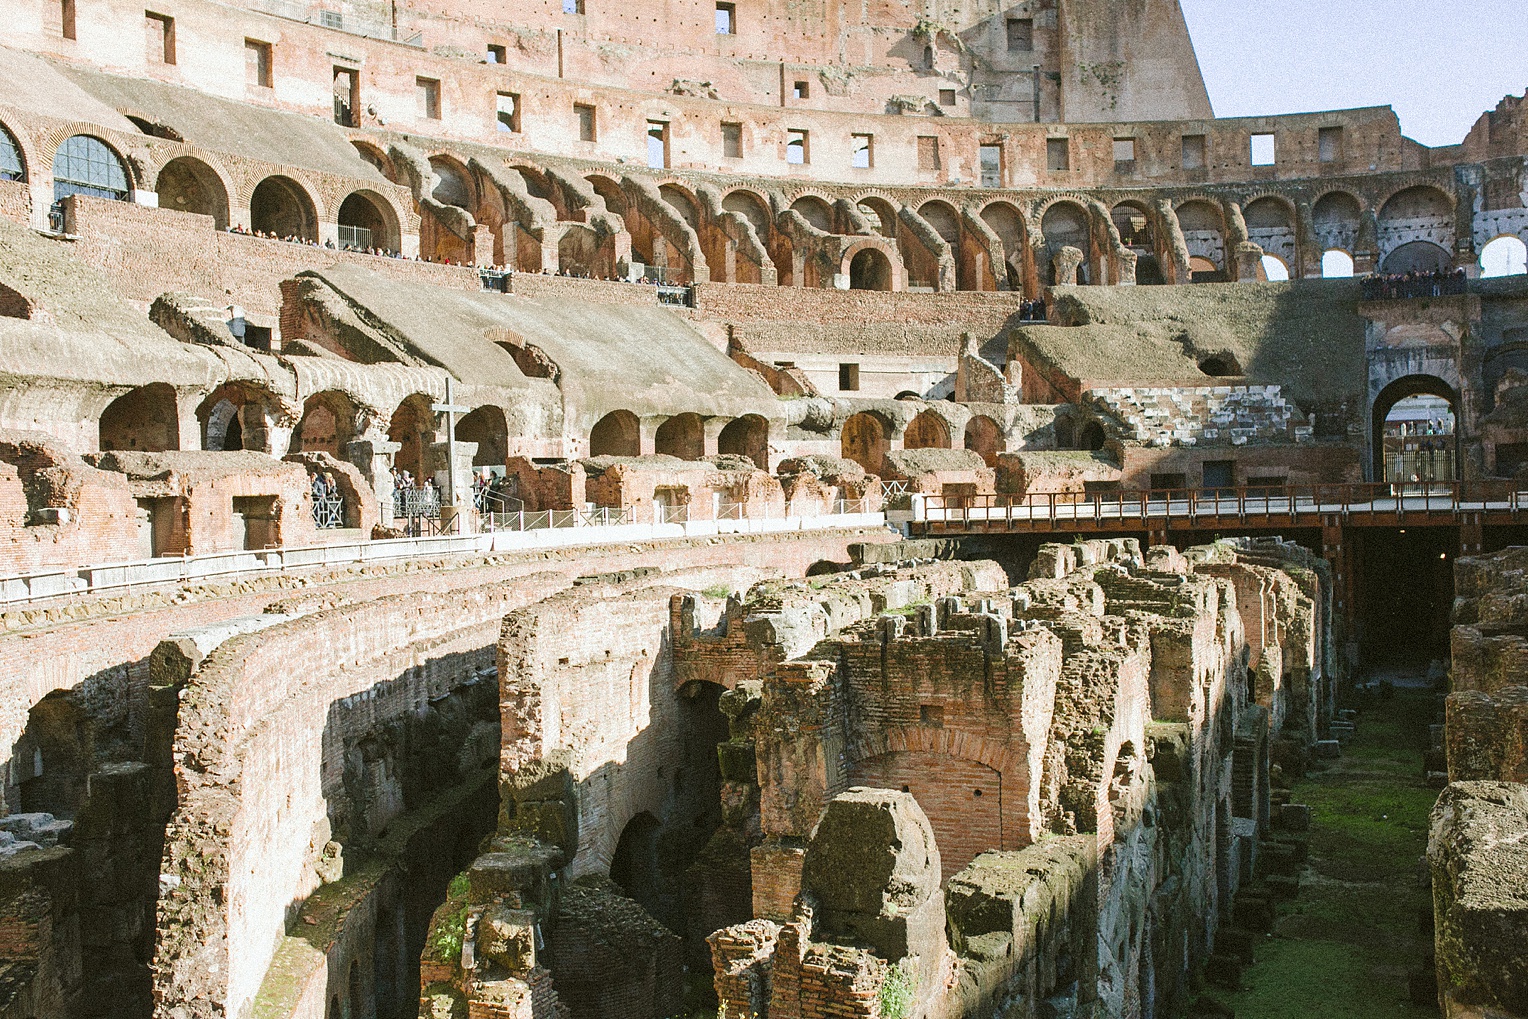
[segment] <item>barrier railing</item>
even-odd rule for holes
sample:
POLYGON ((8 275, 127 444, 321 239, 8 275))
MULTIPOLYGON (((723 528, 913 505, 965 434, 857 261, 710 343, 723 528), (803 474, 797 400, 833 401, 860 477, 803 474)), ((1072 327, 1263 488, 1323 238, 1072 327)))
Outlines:
POLYGON ((1403 520, 1409 515, 1480 513, 1518 514, 1528 507, 1528 492, 1516 481, 1482 481, 1474 482, 1387 483, 1124 491, 1097 493, 1051 493, 1028 495, 913 496, 914 523, 986 527, 1125 520, 1244 520, 1250 517, 1276 517, 1319 524, 1321 517, 1336 514, 1345 518, 1382 517, 1388 520, 1403 520))
POLYGON ((334 529, 343 528, 345 524, 344 515, 344 499, 338 495, 331 496, 314 496, 312 500, 313 506, 313 519, 316 529, 334 529))
POLYGON ((380 540, 222 552, 182 557, 162 557, 74 567, 51 568, 0 577, 0 606, 35 602, 63 596, 110 593, 245 574, 272 574, 297 569, 340 566, 408 558, 504 553, 541 548, 713 536, 734 533, 766 533, 884 526, 885 514, 865 511, 864 503, 839 501, 834 508, 844 512, 817 516, 777 514, 767 519, 757 515, 738 520, 691 520, 681 524, 634 523, 629 512, 620 509, 564 510, 507 515, 492 528, 475 534, 425 534, 380 540))

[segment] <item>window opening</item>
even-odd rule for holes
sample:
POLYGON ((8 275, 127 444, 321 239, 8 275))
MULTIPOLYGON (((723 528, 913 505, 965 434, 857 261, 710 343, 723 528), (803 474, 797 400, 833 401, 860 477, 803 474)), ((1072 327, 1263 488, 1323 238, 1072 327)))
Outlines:
POLYGON ((994 188, 1003 186, 1003 168, 1002 147, 998 145, 980 145, 979 152, 980 182, 982 187, 994 188))
POLYGON ((724 158, 742 158, 742 135, 741 124, 724 122, 721 127, 724 158))
POLYGON ((359 127, 359 72, 355 69, 335 67, 333 85, 334 109, 334 119, 337 124, 347 127, 359 127))
POLYGON ((669 164, 669 126, 667 122, 649 121, 647 125, 647 164, 649 168, 666 168, 669 164))
POLYGON ((423 118, 437 120, 441 118, 440 92, 440 84, 438 80, 421 77, 416 77, 416 95, 418 115, 423 118))
POLYGON ((939 170, 941 167, 939 137, 935 136, 918 136, 917 141, 918 166, 919 170, 939 170))
POLYGON ((246 38, 245 43, 246 67, 246 82, 253 87, 272 88, 272 47, 270 43, 246 38))
POLYGON ((174 24, 174 19, 169 16, 145 11, 146 57, 149 64, 159 63, 171 65, 176 64, 174 24))
POLYGON ((1070 170, 1070 151, 1069 138, 1052 138, 1047 140, 1047 167, 1050 172, 1063 172, 1070 170))
POLYGON ((853 392, 860 390, 860 365, 856 363, 845 363, 839 365, 839 391, 853 392))
POLYGON ((1264 133, 1251 135, 1250 143, 1251 157, 1252 166, 1272 166, 1276 164, 1277 156, 1276 135, 1264 133))
POLYGON ((1343 157, 1343 129, 1339 127, 1326 127, 1320 129, 1318 139, 1319 159, 1320 163, 1331 163, 1340 162, 1343 157))
POLYGON ((736 34, 736 14, 735 3, 717 3, 715 10, 715 33, 721 35, 729 35, 736 34))
POLYGON ((574 109, 577 116, 580 140, 586 142, 596 142, 596 111, 594 106, 585 104, 575 104, 574 109))
POLYGON ((1206 165, 1206 137, 1202 135, 1185 135, 1182 139, 1182 149, 1181 164, 1183 169, 1188 170, 1204 169, 1206 165))
POLYGON ((786 155, 786 162, 791 165, 806 165, 809 159, 808 144, 808 132, 803 129, 790 129, 787 134, 786 155))
POLYGON ((516 133, 520 131, 520 106, 518 93, 497 93, 496 104, 496 112, 497 128, 499 132, 516 133))
POLYGON ((873 136, 869 134, 852 134, 851 139, 851 168, 871 168, 873 164, 873 136))
POLYGON ((1008 19, 1006 23, 1006 31, 1007 51, 1012 52, 1029 52, 1033 50, 1033 32, 1034 24, 1033 19, 1008 19))

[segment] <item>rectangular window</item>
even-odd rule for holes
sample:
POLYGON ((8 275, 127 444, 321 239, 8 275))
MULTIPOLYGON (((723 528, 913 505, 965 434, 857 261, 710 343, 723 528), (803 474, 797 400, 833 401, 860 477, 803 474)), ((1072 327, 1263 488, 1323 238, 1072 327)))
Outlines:
POLYGON ((982 187, 996 188, 1003 186, 1003 151, 1001 145, 993 144, 979 146, 980 183, 982 187))
POLYGON ((742 124, 723 122, 721 126, 723 157, 730 159, 737 159, 742 157, 742 124))
POLYGON ((76 11, 75 0, 61 0, 60 6, 61 20, 61 34, 64 39, 76 39, 76 11))
POLYGON ((803 81, 794 81, 792 92, 793 98, 799 100, 808 99, 810 95, 809 82, 803 81))
POLYGON ((359 70, 335 66, 333 70, 334 119, 337 124, 347 127, 359 127, 359 70))
POLYGON ((791 165, 806 165, 809 161, 809 138, 808 131, 801 129, 791 129, 787 131, 786 152, 786 162, 791 165))
POLYGON ((1068 138, 1049 138, 1047 142, 1047 167, 1050 172, 1064 172, 1070 170, 1070 144, 1068 138))
POLYGON ((873 164, 873 135, 867 134, 851 134, 851 168, 871 168, 873 164))
POLYGON ((1334 163, 1342 161, 1343 155, 1343 127, 1327 127, 1320 129, 1318 142, 1319 152, 1319 162, 1324 163, 1334 163))
POLYGON ((343 16, 341 12, 325 10, 320 12, 320 23, 322 27, 332 29, 343 29, 343 16))
POLYGON ((1113 157, 1117 172, 1124 172, 1133 171, 1136 158, 1136 140, 1132 138, 1116 138, 1113 142, 1113 157))
POLYGON ((956 89, 938 89, 938 105, 945 107, 952 107, 956 105, 956 89))
POLYGON ((440 84, 439 80, 422 77, 416 77, 416 95, 417 113, 420 118, 437 120, 441 118, 440 89, 440 84))
POLYGON ((853 392, 860 390, 860 365, 856 363, 845 363, 839 365, 839 391, 853 392))
POLYGON ((1206 461, 1203 466, 1203 487, 1210 489, 1223 489, 1235 487, 1235 460, 1206 461))
POLYGON ((574 109, 577 117, 580 141, 593 142, 597 140, 596 129, 596 110, 594 106, 585 104, 575 104, 574 109))
POLYGON ((520 98, 519 94, 499 92, 496 98, 496 108, 497 130, 502 133, 517 133, 521 130, 520 111, 520 98))
POLYGON ((562 0, 562 7, 563 13, 568 14, 582 15, 585 13, 584 4, 584 0, 562 0))
POLYGON ((269 43, 246 38, 245 43, 246 67, 246 83, 253 87, 268 88, 273 86, 272 71, 272 47, 269 43))
POLYGON ((1012 52, 1033 52, 1033 32, 1034 24, 1033 19, 1017 19, 1011 18, 1006 21, 1006 29, 1007 51, 1012 52))
POLYGON ((715 10, 715 33, 721 35, 729 35, 736 34, 736 9, 734 3, 717 3, 715 10))
POLYGON ((646 134, 647 142, 647 164, 649 168, 666 168, 669 164, 669 126, 668 122, 648 121, 646 134))
POLYGON ((507 61, 507 50, 504 45, 496 44, 487 45, 486 62, 490 64, 504 65, 507 61))
POLYGON ((1181 154, 1181 167, 1186 170, 1197 170, 1206 168, 1206 137, 1202 135, 1184 135, 1182 139, 1181 154))
POLYGON ((168 16, 145 11, 146 55, 147 62, 151 64, 176 64, 174 24, 174 19, 168 16))
POLYGON ((941 170, 940 147, 940 139, 936 136, 918 136, 917 141, 918 170, 941 170))
POLYGON ((1251 166, 1273 166, 1277 162, 1276 137, 1273 133, 1252 134, 1250 140, 1251 166))

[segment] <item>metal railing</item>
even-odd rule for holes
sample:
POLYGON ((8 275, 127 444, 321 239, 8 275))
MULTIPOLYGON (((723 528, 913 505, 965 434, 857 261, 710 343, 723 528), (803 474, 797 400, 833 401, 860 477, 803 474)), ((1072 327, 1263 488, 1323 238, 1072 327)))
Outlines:
POLYGON ((322 496, 315 494, 312 499, 314 524, 317 529, 336 529, 345 527, 345 505, 343 497, 337 494, 322 496))
POLYGON ((631 524, 633 520, 630 510, 625 508, 594 507, 583 509, 569 509, 534 511, 518 510, 499 512, 486 512, 481 518, 483 529, 488 532, 513 531, 526 531, 631 524))
POLYGON ((1264 517, 1276 517, 1280 522, 1319 526, 1325 516, 1402 522, 1408 517, 1475 513, 1516 516, 1528 509, 1528 492, 1516 481, 1476 481, 1185 489, 1019 495, 918 496, 913 498, 914 522, 946 528, 1021 529, 1069 523, 1130 521, 1183 523, 1244 521, 1264 517))
POLYGON ((437 489, 427 487, 423 488, 395 488, 393 492, 393 517, 419 518, 423 517, 438 518, 440 514, 440 493, 437 489))
POLYGON ((1365 278, 1360 281, 1361 296, 1364 301, 1399 300, 1462 295, 1468 293, 1468 280, 1464 275, 1455 273, 1436 275, 1429 274, 1414 278, 1397 278, 1375 277, 1365 278))

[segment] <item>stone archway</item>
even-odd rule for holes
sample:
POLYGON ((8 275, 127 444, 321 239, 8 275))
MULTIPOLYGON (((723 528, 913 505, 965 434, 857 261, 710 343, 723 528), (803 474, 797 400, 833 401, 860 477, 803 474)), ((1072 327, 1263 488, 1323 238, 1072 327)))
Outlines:
POLYGON ((102 451, 129 450, 159 452, 180 449, 179 423, 175 390, 166 383, 152 383, 133 390, 116 399, 103 411, 99 423, 99 447, 102 451))
POLYGON ((841 456, 858 464, 871 474, 878 475, 882 473, 885 455, 889 451, 891 431, 886 421, 879 416, 869 412, 859 412, 849 417, 844 423, 841 430, 841 456))
POLYGON ((1389 479, 1387 469, 1386 446, 1386 424, 1397 404, 1412 397, 1431 396, 1446 401, 1455 424, 1453 432, 1440 438, 1448 447, 1453 463, 1458 464, 1460 436, 1458 427, 1460 404, 1459 392, 1444 379, 1432 375, 1414 374, 1401 377, 1386 385, 1374 399, 1371 409, 1371 461, 1374 480, 1407 480, 1407 478, 1389 479))
POLYGON ((718 453, 748 457, 760 470, 769 470, 768 433, 768 423, 763 417, 756 415, 746 415, 730 422, 723 428, 718 440, 718 453))
POLYGON ((638 417, 630 411, 617 410, 609 413, 596 422, 590 433, 588 455, 592 457, 607 456, 634 457, 640 455, 640 429, 638 417))

